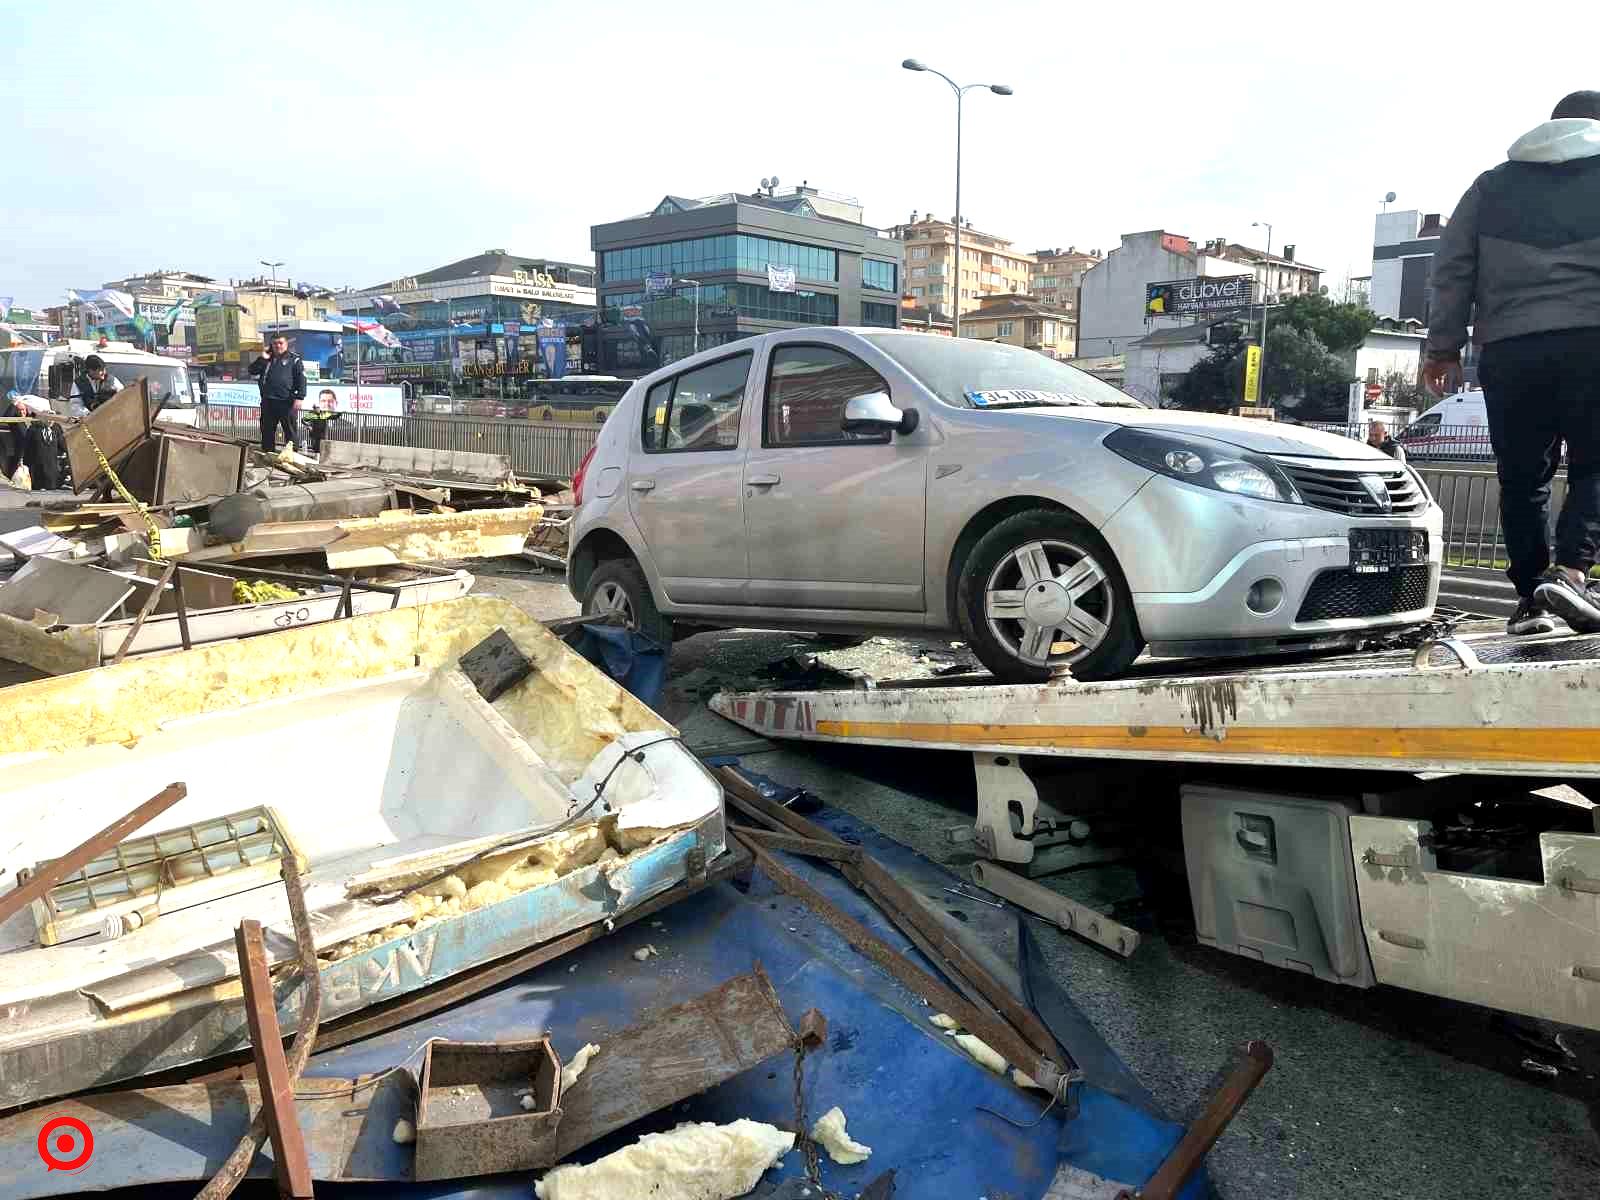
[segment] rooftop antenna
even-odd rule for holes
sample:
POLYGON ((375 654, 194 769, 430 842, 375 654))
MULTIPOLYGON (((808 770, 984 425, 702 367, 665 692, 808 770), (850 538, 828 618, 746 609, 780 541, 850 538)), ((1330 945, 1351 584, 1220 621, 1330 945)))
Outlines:
POLYGON ((1383 207, 1382 211, 1386 213, 1388 205, 1396 200, 1396 193, 1393 191, 1388 191, 1383 199, 1383 207))

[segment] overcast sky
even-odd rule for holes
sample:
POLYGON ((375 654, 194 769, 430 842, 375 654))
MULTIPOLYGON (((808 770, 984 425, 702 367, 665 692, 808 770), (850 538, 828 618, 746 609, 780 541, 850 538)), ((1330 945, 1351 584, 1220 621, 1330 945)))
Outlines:
POLYGON ((691 3, 580 2, 272 3, 255 10, 224 4, 62 5, 0 0, 0 27, 13 43, 0 73, 9 108, 0 181, 0 292, 25 305, 59 303, 65 290, 164 266, 242 279, 264 259, 286 261, 282 275, 337 287, 413 274, 490 248, 589 262, 589 225, 645 211, 663 195, 751 190, 765 174, 861 197, 868 222, 886 227, 917 211, 952 212, 954 98, 935 76, 902 71, 901 59, 916 56, 961 81, 1009 83, 1016 95, 967 94, 963 212, 979 228, 1036 247, 1112 248, 1121 233, 1153 228, 1263 245, 1263 219, 1334 287, 1369 270, 1372 219, 1386 190, 1399 193, 1395 207, 1448 212, 1466 185, 1571 89, 1600 87, 1594 3, 1523 3, 1479 20, 1468 7, 1380 4, 1242 4, 1009 2, 691 3))

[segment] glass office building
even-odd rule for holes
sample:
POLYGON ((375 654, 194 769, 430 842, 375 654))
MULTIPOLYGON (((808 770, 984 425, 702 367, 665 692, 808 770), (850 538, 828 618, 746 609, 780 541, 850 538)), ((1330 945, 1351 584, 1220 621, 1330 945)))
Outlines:
POLYGON ((898 324, 903 245, 863 223, 858 202, 805 186, 695 199, 667 196, 648 214, 592 227, 591 242, 598 266, 599 370, 635 376, 704 349, 776 329, 810 325, 865 325, 892 328, 898 324))

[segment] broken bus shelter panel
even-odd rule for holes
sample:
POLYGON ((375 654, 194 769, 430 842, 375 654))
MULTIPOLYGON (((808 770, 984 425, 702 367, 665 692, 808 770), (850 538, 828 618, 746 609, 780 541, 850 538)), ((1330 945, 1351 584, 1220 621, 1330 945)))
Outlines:
MULTIPOLYGON (((0 793, 27 836, 0 856, 11 873, 67 851, 76 830, 101 826, 181 772, 190 792, 149 834, 237 811, 240 763, 280 763, 284 746, 340 746, 308 780, 280 786, 263 776, 275 816, 309 865, 304 886, 316 923, 327 1020, 434 985, 465 970, 615 916, 703 870, 724 851, 720 789, 663 722, 508 603, 469 598, 274 634, 17 686, 10 693, 31 719, 0 731, 0 793), (491 707, 455 667, 460 656, 503 627, 536 670, 491 707), (385 895, 351 895, 348 884, 359 875, 400 881, 385 895)), ((230 930, 247 916, 266 925, 268 952, 279 959, 293 948, 282 895, 267 888, 170 913, 109 943, 80 940, 40 947, 31 911, 0 925, 0 998, 9 1016, 0 1032, 0 1105, 20 1104, 202 1060, 244 1045, 244 1010, 215 986, 238 976, 230 930)), ((279 1016, 292 1022, 296 997, 279 1016)))

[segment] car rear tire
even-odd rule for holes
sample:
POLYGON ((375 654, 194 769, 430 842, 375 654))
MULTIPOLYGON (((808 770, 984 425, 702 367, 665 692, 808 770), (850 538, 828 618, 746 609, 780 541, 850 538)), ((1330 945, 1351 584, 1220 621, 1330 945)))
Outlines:
POLYGON ((1060 512, 1035 509, 1004 519, 979 540, 963 566, 957 589, 958 617, 976 656, 997 677, 1010 682, 1044 682, 1068 671, 1079 681, 1114 678, 1134 662, 1144 647, 1125 577, 1105 541, 1084 522, 1060 512))
POLYGON ((630 559, 614 558, 601 563, 592 571, 586 586, 582 606, 583 615, 617 613, 624 617, 628 626, 666 647, 673 642, 673 625, 671 620, 660 613, 654 601, 647 579, 637 562, 630 559))

